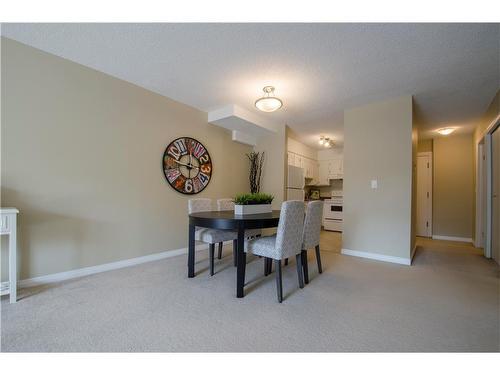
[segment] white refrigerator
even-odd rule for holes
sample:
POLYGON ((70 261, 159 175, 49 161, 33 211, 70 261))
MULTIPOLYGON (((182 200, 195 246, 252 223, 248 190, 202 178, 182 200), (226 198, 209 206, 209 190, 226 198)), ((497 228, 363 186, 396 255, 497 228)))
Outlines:
POLYGON ((305 185, 304 169, 302 168, 289 165, 288 167, 287 188, 287 200, 299 200, 304 201, 304 183, 305 185))

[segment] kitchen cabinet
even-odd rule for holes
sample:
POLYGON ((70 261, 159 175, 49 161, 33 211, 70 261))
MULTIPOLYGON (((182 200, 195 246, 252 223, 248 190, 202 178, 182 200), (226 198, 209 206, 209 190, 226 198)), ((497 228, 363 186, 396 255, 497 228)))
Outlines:
POLYGON ((304 170, 304 177, 310 180, 306 183, 309 185, 317 185, 319 178, 319 165, 317 161, 300 155, 292 152, 288 152, 288 165, 289 165, 301 168, 304 170))
POLYGON ((328 174, 330 179, 339 179, 343 178, 343 159, 339 158, 337 159, 333 159, 328 161, 328 174))
POLYGON ((337 158, 335 159, 327 160, 323 160, 319 161, 318 185, 330 185, 330 180, 335 179, 343 179, 343 158, 337 158))
POLYGON ((318 185, 329 185, 329 166, 327 162, 328 161, 321 161, 319 162, 318 181, 318 185))

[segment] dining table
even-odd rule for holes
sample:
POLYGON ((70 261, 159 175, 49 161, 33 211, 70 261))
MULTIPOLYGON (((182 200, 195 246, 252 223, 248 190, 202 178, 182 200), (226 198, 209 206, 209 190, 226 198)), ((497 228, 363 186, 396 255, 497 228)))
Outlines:
POLYGON ((258 229, 273 228, 278 226, 280 215, 280 210, 275 210, 266 213, 238 215, 233 211, 209 211, 193 213, 189 214, 188 255, 188 277, 191 278, 195 277, 195 232, 197 227, 210 228, 212 229, 237 231, 237 239, 235 240, 236 250, 236 265, 237 269, 236 284, 236 294, 237 298, 244 298, 244 292, 246 261, 246 254, 244 250, 245 235, 245 231, 251 229, 258 229))

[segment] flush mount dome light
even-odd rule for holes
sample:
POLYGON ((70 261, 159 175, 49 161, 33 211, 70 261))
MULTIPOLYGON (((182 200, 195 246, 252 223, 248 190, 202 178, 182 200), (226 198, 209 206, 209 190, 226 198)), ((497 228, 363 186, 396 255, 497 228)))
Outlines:
POLYGON ((327 148, 329 148, 333 146, 333 142, 329 137, 321 136, 319 142, 319 144, 327 148))
POLYGON ((442 128, 437 130, 438 133, 442 135, 448 135, 455 131, 455 128, 451 128, 447 127, 449 128, 442 128))
POLYGON ((274 87, 270 86, 265 86, 263 89, 264 93, 265 93, 263 97, 259 98, 255 103, 256 108, 264 112, 273 112, 281 108, 283 104, 281 100, 274 96, 274 87))

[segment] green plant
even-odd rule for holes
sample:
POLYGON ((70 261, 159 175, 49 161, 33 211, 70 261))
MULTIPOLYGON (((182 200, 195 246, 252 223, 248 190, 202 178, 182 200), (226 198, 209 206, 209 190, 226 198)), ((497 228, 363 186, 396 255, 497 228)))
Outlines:
POLYGON ((273 200, 274 199, 273 195, 264 193, 242 193, 244 194, 239 194, 234 197, 234 203, 240 205, 251 205, 266 204, 270 204, 273 200))

